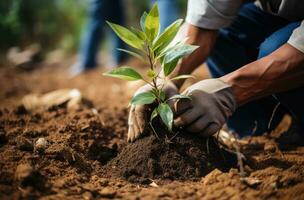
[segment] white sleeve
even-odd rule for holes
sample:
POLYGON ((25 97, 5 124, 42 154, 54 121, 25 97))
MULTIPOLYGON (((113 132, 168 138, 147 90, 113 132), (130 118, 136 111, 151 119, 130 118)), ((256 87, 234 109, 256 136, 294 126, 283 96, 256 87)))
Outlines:
POLYGON ((188 0, 188 6, 187 11, 186 22, 199 27, 207 29, 217 29, 228 26, 236 16, 239 10, 243 0, 188 0))
POLYGON ((294 30, 291 36, 288 41, 288 43, 300 51, 304 53, 304 20, 303 20, 300 26, 294 30))

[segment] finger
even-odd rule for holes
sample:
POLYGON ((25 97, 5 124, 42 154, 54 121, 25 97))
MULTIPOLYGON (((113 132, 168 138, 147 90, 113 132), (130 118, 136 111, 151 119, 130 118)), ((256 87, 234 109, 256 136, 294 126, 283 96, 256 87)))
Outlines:
POLYGON ((134 133, 134 113, 135 107, 133 106, 132 105, 129 112, 128 121, 128 131, 127 140, 128 142, 132 142, 133 141, 134 133))
POLYGON ((208 137, 214 134, 218 131, 219 131, 221 127, 215 123, 210 123, 201 133, 200 135, 204 137, 208 137))
POLYGON ((147 118, 148 108, 149 110, 148 106, 144 105, 140 105, 135 107, 135 113, 134 111, 135 117, 135 119, 140 132, 141 133, 143 133, 145 129, 147 121, 147 118))
POLYGON ((196 109, 192 109, 194 108, 190 109, 189 109, 174 120, 174 122, 175 126, 179 127, 181 126, 185 126, 190 124, 197 120, 200 116, 201 118, 201 113, 196 109))
POLYGON ((132 124, 130 127, 130 124, 128 128, 128 132, 127 141, 129 142, 133 142, 134 134, 134 129, 132 124))
POLYGON ((173 112, 175 112, 175 105, 176 101, 173 99, 169 100, 168 99, 167 103, 170 107, 173 112))
POLYGON ((182 114, 193 107, 192 104, 192 102, 188 99, 179 99, 175 101, 173 108, 174 114, 176 117, 182 114))
POLYGON ((137 139, 141 132, 140 131, 138 123, 136 119, 136 117, 134 117, 134 123, 133 127, 134 131, 133 138, 133 142, 136 138, 137 139))
POLYGON ((186 128, 187 131, 195 133, 201 132, 203 130, 208 126, 208 120, 205 119, 207 118, 201 117, 199 118, 186 128))
POLYGON ((169 98, 174 95, 178 94, 178 90, 175 85, 171 84, 169 85, 164 87, 164 89, 163 89, 167 98, 169 98))
POLYGON ((141 135, 142 131, 140 129, 137 118, 135 116, 134 118, 134 140, 135 140, 141 135))

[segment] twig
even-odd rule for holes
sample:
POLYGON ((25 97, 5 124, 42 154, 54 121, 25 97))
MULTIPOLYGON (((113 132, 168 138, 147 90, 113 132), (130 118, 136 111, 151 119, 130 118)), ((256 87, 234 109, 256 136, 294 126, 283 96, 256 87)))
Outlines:
POLYGON ((177 131, 175 135, 170 138, 169 141, 170 142, 181 132, 177 131))
POLYGON ((271 125, 275 114, 279 106, 281 105, 279 101, 276 106, 274 108, 271 116, 269 121, 268 125, 267 129, 268 127, 268 131, 270 131, 271 125))
POLYGON ((240 148, 240 144, 238 143, 238 139, 236 137, 233 133, 231 133, 233 136, 235 140, 235 142, 233 142, 233 145, 236 151, 237 158, 238 162, 238 164, 240 171, 240 176, 244 177, 246 174, 244 168, 243 158, 244 160, 245 158, 244 154, 241 153, 240 148))
POLYGON ((158 138, 159 141, 160 139, 153 126, 151 122, 149 122, 149 124, 156 137, 158 138))

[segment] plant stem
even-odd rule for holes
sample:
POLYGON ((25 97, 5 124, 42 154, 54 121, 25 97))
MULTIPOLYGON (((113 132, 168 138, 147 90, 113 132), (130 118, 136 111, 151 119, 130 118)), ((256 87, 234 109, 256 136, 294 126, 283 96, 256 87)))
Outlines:
MULTIPOLYGON (((147 44, 147 49, 148 53, 147 55, 149 60, 150 66, 150 68, 153 72, 154 70, 155 67, 154 66, 155 61, 154 63, 154 56, 152 55, 152 51, 149 44, 148 46, 147 44)), ((156 97, 158 102, 161 102, 160 94, 159 94, 160 92, 157 86, 156 78, 157 80, 158 76, 157 76, 153 78, 152 77, 153 86, 156 92, 155 93, 156 97)))

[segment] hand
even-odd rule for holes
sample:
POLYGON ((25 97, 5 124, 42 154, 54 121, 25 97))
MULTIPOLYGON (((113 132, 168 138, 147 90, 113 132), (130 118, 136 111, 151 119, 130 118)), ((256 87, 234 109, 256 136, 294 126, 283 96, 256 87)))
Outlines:
MULTIPOLYGON (((148 126, 149 117, 152 111, 151 105, 132 105, 129 112, 128 124, 129 128, 128 129, 128 135, 127 139, 129 143, 134 141, 142 135, 146 130, 148 126)), ((176 94, 178 94, 178 90, 176 86, 171 82, 167 82, 163 89, 167 98, 168 98, 176 94)), ((141 87, 136 91, 134 95, 136 95, 143 92, 147 92, 152 90, 152 87, 148 84, 141 87)))
POLYGON ((174 125, 178 127, 184 126, 186 130, 190 132, 201 133, 202 136, 209 136, 219 131, 227 119, 227 118, 231 116, 236 109, 237 105, 236 104, 235 98, 230 85, 227 84, 218 79, 207 79, 199 82, 187 88, 183 94, 191 97, 191 100, 185 99, 181 99, 175 102, 174 111, 176 116, 174 121, 174 125))

